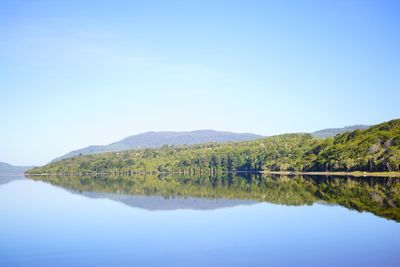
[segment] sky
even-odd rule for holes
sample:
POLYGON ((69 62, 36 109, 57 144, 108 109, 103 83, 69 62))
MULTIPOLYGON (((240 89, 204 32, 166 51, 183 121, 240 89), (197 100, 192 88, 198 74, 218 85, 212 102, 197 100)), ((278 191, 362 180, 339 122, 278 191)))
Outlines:
POLYGON ((107 144, 137 133, 166 130, 176 131, 210 129, 271 135, 289 132, 308 132, 326 128, 358 124, 374 124, 400 117, 400 1, 272 1, 199 1, 77 1, 6 1, 0 1, 0 161, 18 165, 41 165, 72 150, 95 144, 107 144))

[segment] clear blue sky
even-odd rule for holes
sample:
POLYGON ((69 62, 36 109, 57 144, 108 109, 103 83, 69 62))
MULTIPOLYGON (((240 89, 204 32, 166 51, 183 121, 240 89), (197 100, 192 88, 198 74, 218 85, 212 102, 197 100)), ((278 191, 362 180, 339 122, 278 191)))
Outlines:
POLYGON ((0 160, 14 164, 43 164, 67 152, 92 144, 106 144, 130 135, 146 131, 210 129, 257 133, 267 135, 289 132, 304 132, 355 124, 372 124, 400 117, 400 1, 394 1, 149 1, 17 1, 0 2, 0 160))

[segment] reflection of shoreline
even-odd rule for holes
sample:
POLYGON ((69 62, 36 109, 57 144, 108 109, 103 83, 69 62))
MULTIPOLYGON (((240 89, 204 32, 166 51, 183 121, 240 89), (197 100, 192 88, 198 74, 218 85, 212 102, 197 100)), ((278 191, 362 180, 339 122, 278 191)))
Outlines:
POLYGON ((207 198, 216 199, 243 200, 296 206, 303 205, 311 205, 316 202, 321 201, 331 204, 337 204, 353 210, 367 211, 379 216, 400 222, 400 177, 361 177, 321 175, 285 175, 253 173, 228 173, 224 175, 208 176, 200 176, 176 175, 172 176, 148 175, 118 176, 114 175, 84 176, 29 176, 30 179, 43 181, 78 192, 95 192, 119 198, 124 195, 160 196, 164 198, 207 198))

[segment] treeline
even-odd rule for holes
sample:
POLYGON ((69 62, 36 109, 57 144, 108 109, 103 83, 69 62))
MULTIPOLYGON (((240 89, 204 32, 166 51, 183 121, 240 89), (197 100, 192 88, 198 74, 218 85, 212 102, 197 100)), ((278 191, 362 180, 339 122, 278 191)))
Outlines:
POLYGON ((400 119, 378 124, 365 130, 356 130, 352 132, 337 135, 333 138, 317 139, 308 134, 284 134, 251 141, 223 144, 207 144, 188 146, 164 146, 158 149, 131 150, 122 152, 97 154, 74 157, 29 170, 30 174, 105 173, 133 173, 137 172, 180 173, 196 174, 249 171, 367 171, 375 172, 388 171, 400 171, 400 119))

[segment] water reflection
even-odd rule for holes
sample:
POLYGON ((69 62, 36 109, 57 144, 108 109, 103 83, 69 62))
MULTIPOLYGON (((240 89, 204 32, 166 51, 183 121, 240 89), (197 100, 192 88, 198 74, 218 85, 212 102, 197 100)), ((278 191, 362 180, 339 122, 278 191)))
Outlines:
POLYGON ((11 182, 17 180, 21 180, 25 179, 25 177, 22 173, 20 174, 13 174, 1 173, 0 171, 0 186, 11 182))
POLYGON ((215 176, 156 175, 120 176, 69 177, 63 176, 34 176, 30 179, 45 181, 93 198, 108 198, 122 202, 130 206, 153 210, 174 209, 212 209, 237 205, 251 204, 255 201, 287 205, 310 205, 316 202, 322 202, 328 204, 337 204, 353 210, 369 212, 384 218, 400 221, 400 179, 383 177, 363 177, 359 178, 349 177, 319 176, 287 176, 252 174, 246 173, 234 174, 233 173, 215 176), (201 201, 197 198, 207 198, 201 201), (164 201, 168 198, 172 201, 164 201))

